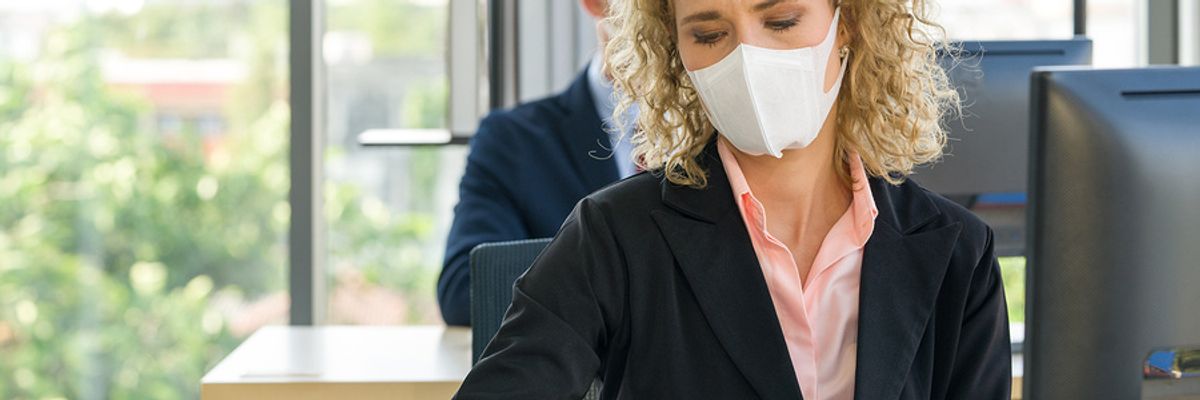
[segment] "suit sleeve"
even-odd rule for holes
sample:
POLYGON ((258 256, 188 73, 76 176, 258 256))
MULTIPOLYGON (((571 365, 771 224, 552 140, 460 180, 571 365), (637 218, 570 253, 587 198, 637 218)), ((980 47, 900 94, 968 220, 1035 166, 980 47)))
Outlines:
POLYGON ((503 115, 495 114, 484 119, 472 141, 465 172, 460 184, 460 199, 454 210, 454 216, 447 242, 445 257, 437 289, 438 300, 444 321, 449 325, 470 325, 470 297, 469 252, 481 243, 527 239, 528 233, 508 180, 518 179, 512 175, 518 166, 518 157, 511 146, 514 125, 506 121, 503 115))
POLYGON ((946 398, 953 399, 961 398, 1007 400, 1011 398, 1011 346, 1006 302, 1000 267, 994 252, 993 232, 989 227, 986 232, 986 247, 973 273, 949 390, 946 398))
POLYGON ((558 234, 525 274, 515 283, 512 304, 496 336, 484 351, 481 359, 467 376, 455 399, 578 399, 583 397, 602 366, 605 352, 623 317, 627 284, 623 258, 606 220, 586 198, 579 203, 558 234))

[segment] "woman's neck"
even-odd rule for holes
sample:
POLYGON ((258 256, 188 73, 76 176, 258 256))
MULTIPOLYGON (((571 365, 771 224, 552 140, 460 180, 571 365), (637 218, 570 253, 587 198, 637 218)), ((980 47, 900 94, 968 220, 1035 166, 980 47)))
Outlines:
POLYGON ((811 145, 801 149, 784 150, 782 158, 776 158, 769 155, 753 156, 743 153, 726 141, 755 197, 762 203, 770 218, 768 228, 774 235, 800 237, 808 233, 823 235, 848 207, 851 196, 850 190, 839 175, 837 168, 844 168, 843 163, 836 162, 834 125, 831 117, 811 145), (776 232, 774 228, 785 232, 776 232))

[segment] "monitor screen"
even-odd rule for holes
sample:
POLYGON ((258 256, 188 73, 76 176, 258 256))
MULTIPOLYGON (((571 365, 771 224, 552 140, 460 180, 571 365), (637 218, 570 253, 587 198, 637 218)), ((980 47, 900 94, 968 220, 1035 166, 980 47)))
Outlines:
POLYGON ((1200 238, 1200 68, 1160 67, 1128 70, 1095 70, 1064 68, 1039 69, 1033 74, 1031 151, 1029 204, 1030 222, 1024 374, 1025 399, 1105 399, 1200 398, 1200 376, 1175 370, 1200 354, 1200 238))

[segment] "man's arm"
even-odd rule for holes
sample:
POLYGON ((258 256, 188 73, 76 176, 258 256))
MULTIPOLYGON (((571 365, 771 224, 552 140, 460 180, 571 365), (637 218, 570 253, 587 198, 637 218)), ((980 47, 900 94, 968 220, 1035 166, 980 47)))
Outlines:
POLYGON ((510 185, 505 183, 511 181, 521 154, 515 154, 516 148, 512 146, 515 126, 509 122, 504 114, 498 112, 484 119, 472 141, 466 169, 460 184, 460 199, 455 208, 454 218, 447 242, 443 268, 438 284, 437 295, 443 318, 448 325, 470 325, 470 298, 469 253, 477 245, 490 242, 527 239, 529 234, 516 203, 510 185))

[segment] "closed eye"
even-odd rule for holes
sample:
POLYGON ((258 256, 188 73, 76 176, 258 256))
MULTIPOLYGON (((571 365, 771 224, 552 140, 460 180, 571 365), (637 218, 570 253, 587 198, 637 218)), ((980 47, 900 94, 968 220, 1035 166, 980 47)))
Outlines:
POLYGON ((798 23, 798 18, 791 18, 791 19, 767 21, 763 24, 767 28, 776 31, 785 31, 797 25, 798 23))
POLYGON ((709 46, 714 46, 723 38, 729 34, 724 31, 712 31, 714 32, 692 33, 696 43, 709 46))

